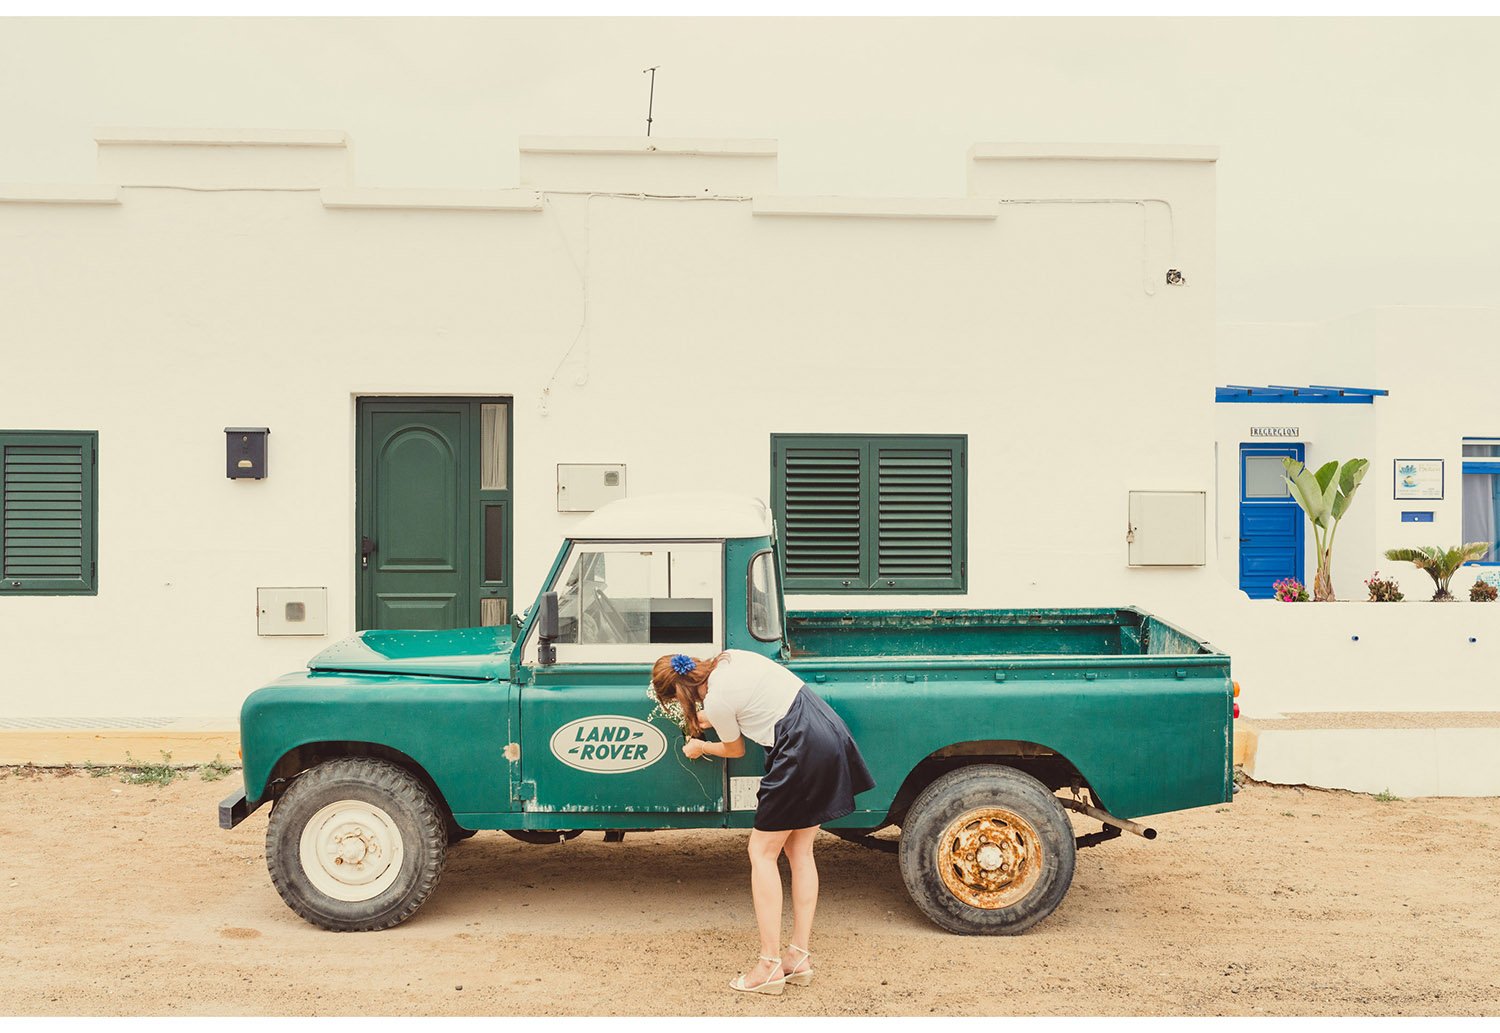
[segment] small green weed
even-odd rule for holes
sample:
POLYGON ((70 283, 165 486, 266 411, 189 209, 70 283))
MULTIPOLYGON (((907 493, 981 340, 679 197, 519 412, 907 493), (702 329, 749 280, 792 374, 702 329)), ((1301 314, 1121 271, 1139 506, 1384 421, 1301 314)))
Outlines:
POLYGON ((95 765, 91 761, 86 759, 83 765, 84 770, 90 777, 97 778, 106 776, 113 773, 116 769, 113 767, 105 765, 95 765))
POLYGON ((1287 811, 1286 812, 1282 812, 1282 816, 1294 818, 1297 816, 1293 813, 1295 812, 1287 811))
POLYGON ((1391 793, 1388 787, 1380 793, 1374 795, 1374 799, 1378 802, 1400 802, 1402 798, 1391 793))
POLYGON ((200 766, 200 777, 202 781, 212 782, 223 779, 234 771, 233 767, 222 762, 220 755, 216 754, 213 760, 200 766))
POLYGON ((127 750, 126 755, 127 767, 122 772, 121 781, 127 784, 167 786, 179 778, 186 778, 185 774, 170 764, 171 753, 167 751, 161 751, 162 762, 158 764, 139 763, 127 750))
POLYGON ((1224 813, 1229 812, 1230 808, 1226 807, 1216 807, 1216 813, 1224 813))

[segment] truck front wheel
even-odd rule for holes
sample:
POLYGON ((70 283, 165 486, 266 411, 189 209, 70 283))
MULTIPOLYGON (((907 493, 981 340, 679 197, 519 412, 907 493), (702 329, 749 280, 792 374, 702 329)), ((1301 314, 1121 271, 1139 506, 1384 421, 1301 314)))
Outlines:
POLYGON ((1055 796, 1041 782, 1013 768, 996 765, 970 765, 934 780, 913 802, 903 822, 898 854, 902 877, 914 902, 933 922, 952 932, 971 934, 1016 934, 1029 928, 1055 911, 1070 885, 1075 865, 1075 841, 1072 826, 1055 796))
POLYGON ((335 931, 365 931, 389 928, 411 917, 435 888, 445 861, 448 837, 444 813, 420 782, 394 763, 366 758, 346 758, 322 763, 298 777, 277 803, 268 823, 266 857, 273 885, 290 908, 312 924, 335 931))

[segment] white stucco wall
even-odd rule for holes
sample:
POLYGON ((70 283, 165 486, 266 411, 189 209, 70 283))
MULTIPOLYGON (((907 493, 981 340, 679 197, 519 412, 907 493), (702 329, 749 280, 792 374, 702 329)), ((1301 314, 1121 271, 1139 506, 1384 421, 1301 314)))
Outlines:
MULTIPOLYGON (((1500 431, 1484 423, 1486 377, 1432 372, 1471 367, 1497 329, 1494 310, 1377 310, 1325 325, 1222 327, 1215 351, 1214 167, 1212 150, 983 144, 973 148, 966 198, 827 198, 777 195, 767 141, 653 141, 654 152, 613 141, 527 140, 522 188, 489 191, 369 190, 352 185, 339 134, 101 133, 101 165, 117 182, 0 188, 0 281, 8 285, 3 428, 99 431, 99 595, 0 597, 0 707, 6 715, 89 717, 234 713, 246 693, 354 629, 356 398, 367 395, 508 396, 514 401, 517 608, 528 605, 562 535, 582 517, 555 511, 557 463, 625 462, 631 495, 695 486, 769 496, 770 433, 959 433, 969 435, 967 596, 791 596, 792 607, 1143 606, 1230 652, 1246 715, 1329 710, 1476 710, 1490 706, 1500 606, 1298 606, 1246 600, 1237 585, 1237 448, 1250 424, 1299 424, 1312 463, 1367 454, 1373 466, 1334 549, 1337 594, 1357 600, 1384 547, 1458 539, 1460 437, 1500 431), (1205 566, 1147 569, 1126 566, 1126 493, 1154 489, 1208 492, 1205 566), (321 639, 256 636, 256 587, 327 585, 330 633, 321 639), (1215 406, 1211 387, 1227 383, 1339 383, 1390 390, 1370 406, 1215 406), (1388 496, 1391 457, 1444 456, 1454 488, 1415 537, 1388 496), (224 426, 270 426, 269 479, 231 482, 223 476, 224 426)), ((1398 573, 1411 601, 1429 595, 1425 574, 1398 573)))
POLYGON ((632 496, 689 485, 769 496, 769 435, 774 432, 962 433, 969 435, 969 596, 792 597, 790 606, 1053 606, 1139 604, 1198 630, 1186 598, 1228 597, 1211 551, 1205 568, 1130 569, 1125 565, 1126 492, 1135 489, 1213 490, 1213 151, 977 146, 969 198, 847 200, 738 194, 767 184, 767 143, 652 140, 653 152, 528 139, 523 191, 366 191, 347 186, 332 138, 164 133, 101 133, 101 166, 119 181, 68 192, 0 188, 0 280, 10 285, 4 427, 99 430, 99 595, 82 597, 0 597, 3 706, 12 715, 230 714, 246 693, 354 628, 354 401, 359 395, 501 395, 515 398, 516 606, 527 605, 573 517, 554 511, 558 462, 625 462, 632 496), (325 639, 256 637, 256 587, 326 584, 331 632, 325 639), (230 482, 223 475, 224 426, 270 426, 269 478, 230 482), (683 191, 688 169, 708 191, 691 199, 643 197, 660 162, 664 194, 683 191), (1185 271, 1186 285, 1163 284, 1167 266, 1185 271), (233 155, 255 155, 237 183, 233 155))

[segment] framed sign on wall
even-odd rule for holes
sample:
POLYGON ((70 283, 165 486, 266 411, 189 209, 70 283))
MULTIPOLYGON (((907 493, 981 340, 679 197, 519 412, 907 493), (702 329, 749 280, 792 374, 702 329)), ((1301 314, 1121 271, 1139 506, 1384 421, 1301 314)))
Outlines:
POLYGON ((1393 498, 1397 500, 1441 500, 1444 496, 1444 481, 1443 460, 1413 459, 1395 459, 1393 465, 1393 498))

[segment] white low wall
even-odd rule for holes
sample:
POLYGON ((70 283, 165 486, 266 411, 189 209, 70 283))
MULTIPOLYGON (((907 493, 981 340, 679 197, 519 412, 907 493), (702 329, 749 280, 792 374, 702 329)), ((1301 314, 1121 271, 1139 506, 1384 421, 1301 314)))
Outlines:
POLYGON ((1306 785, 1374 794, 1386 793, 1405 798, 1421 796, 1500 796, 1500 767, 1494 759, 1500 752, 1500 728, 1444 728, 1408 729, 1325 729, 1262 733, 1247 772, 1256 780, 1279 784, 1306 785))
POLYGON ((1500 603, 1373 603, 1369 602, 1291 603, 1241 598, 1220 607, 1182 615, 1181 621, 1231 655, 1233 676, 1241 685, 1240 705, 1246 717, 1308 712, 1409 712, 1493 710, 1500 706, 1496 672, 1500 667, 1500 603))

